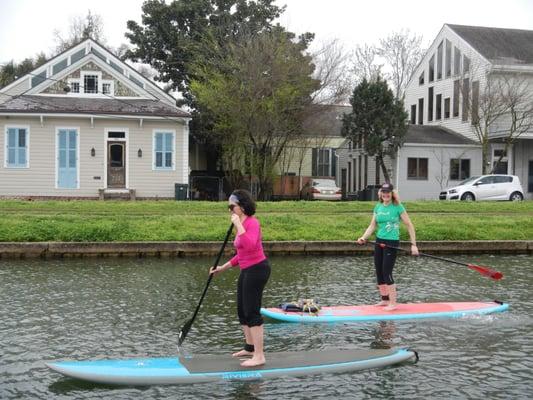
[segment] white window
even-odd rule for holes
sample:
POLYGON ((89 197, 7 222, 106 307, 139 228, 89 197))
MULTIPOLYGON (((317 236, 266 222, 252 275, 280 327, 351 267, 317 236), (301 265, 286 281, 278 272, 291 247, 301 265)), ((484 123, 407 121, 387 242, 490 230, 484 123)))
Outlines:
POLYGON ((73 80, 70 84, 71 92, 74 93, 79 93, 80 91, 80 86, 79 82, 75 82, 73 80))
POLYGON ((171 131, 154 131, 153 156, 153 161, 154 169, 159 170, 175 170, 175 132, 171 131))
POLYGON ((111 95, 111 83, 103 83, 102 86, 102 93, 105 95, 111 95))
POLYGON ((29 168, 29 127, 13 127, 7 126, 5 133, 5 168, 29 168))

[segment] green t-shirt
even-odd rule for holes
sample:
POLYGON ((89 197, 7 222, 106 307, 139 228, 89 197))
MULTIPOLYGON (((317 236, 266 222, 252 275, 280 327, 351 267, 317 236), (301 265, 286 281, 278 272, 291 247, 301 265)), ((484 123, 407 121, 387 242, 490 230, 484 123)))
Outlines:
POLYGON ((399 240, 400 215, 406 211, 403 205, 401 204, 396 205, 392 203, 386 206, 380 202, 374 207, 374 215, 378 226, 378 230, 376 236, 381 239, 390 240, 399 240))

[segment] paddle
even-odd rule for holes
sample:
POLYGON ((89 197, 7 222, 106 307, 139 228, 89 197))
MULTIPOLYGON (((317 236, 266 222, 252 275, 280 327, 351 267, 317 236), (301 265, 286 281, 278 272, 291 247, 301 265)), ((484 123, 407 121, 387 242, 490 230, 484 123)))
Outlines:
MULTIPOLYGON (((181 345, 185 339, 198 313, 211 281, 213 276, 214 275, 210 273, 206 284, 197 307, 196 308, 192 318, 185 323, 179 333, 178 345, 181 345)), ((218 266, 221 257, 224 251, 225 247, 232 232, 233 228, 233 224, 231 224, 226 234, 224 241, 215 261, 213 268, 218 266)))
MULTIPOLYGON (((466 266, 471 269, 476 271, 481 274, 495 280, 499 280, 503 277, 502 273, 485 266, 481 266, 467 263, 460 262, 446 258, 436 256, 424 253, 419 252, 420 256, 436 259, 452 263, 459 265, 466 266)), ((411 251, 403 249, 399 247, 389 246, 385 244, 381 243, 377 243, 373 241, 367 241, 368 243, 375 244, 383 248, 388 247, 394 249, 401 250, 409 253, 411 251)))

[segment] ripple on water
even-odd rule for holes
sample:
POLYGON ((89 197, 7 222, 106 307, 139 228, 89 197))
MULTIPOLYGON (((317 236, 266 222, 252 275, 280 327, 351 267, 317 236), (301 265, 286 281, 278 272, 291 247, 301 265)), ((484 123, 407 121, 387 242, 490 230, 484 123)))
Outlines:
MULTIPOLYGON (((526 399, 531 392, 531 373, 533 366, 532 315, 533 297, 528 287, 533 277, 532 257, 489 256, 473 257, 462 256, 458 259, 490 266, 504 273, 505 279, 496 282, 467 269, 438 261, 400 257, 395 275, 401 301, 459 301, 500 299, 512 304, 508 313, 448 320, 439 320, 311 325, 276 323, 266 323, 266 350, 271 351, 302 351, 315 349, 402 346, 414 347, 420 354, 420 362, 349 374, 294 377, 255 382, 229 382, 166 387, 122 388, 91 384, 61 377, 44 366, 44 362, 57 359, 119 358, 178 354, 177 332, 191 316, 207 278, 206 270, 212 259, 108 259, 41 261, 0 261, 0 399, 35 398, 90 399, 100 398, 187 399, 327 399, 331 398, 378 399, 451 398, 526 399)), ((273 272, 264 297, 265 306, 300 298, 314 298, 324 305, 372 303, 377 299, 371 257, 276 257, 272 259, 273 272)), ((181 351, 185 354, 203 353, 224 354, 241 347, 243 340, 235 314, 235 294, 236 270, 213 279, 208 295, 181 351)))

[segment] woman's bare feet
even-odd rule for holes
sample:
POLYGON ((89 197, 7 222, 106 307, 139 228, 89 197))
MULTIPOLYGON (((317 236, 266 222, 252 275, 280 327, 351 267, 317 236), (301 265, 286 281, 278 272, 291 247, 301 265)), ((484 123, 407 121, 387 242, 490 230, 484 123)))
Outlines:
POLYGON ((390 302, 386 300, 382 300, 376 304, 374 305, 379 306, 387 306, 389 303, 390 302))
POLYGON ((253 367, 263 365, 265 364, 265 358, 263 354, 263 356, 259 356, 255 355, 250 359, 242 362, 239 364, 244 367, 253 367))
POLYGON ((250 352, 246 350, 241 350, 232 354, 232 357, 241 357, 248 356, 252 356, 255 354, 252 352, 250 352))
POLYGON ((397 305, 395 304, 390 304, 385 307, 384 308, 385 311, 392 311, 396 309, 397 307, 397 305))

